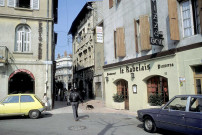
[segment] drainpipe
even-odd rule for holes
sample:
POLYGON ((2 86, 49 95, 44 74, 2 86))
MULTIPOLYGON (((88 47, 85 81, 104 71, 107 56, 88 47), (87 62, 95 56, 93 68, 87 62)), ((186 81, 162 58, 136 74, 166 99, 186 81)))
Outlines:
MULTIPOLYGON (((45 89, 45 93, 47 93, 48 83, 48 58, 49 46, 48 48, 49 44, 49 22, 47 19, 47 31, 46 42, 47 40, 46 45, 46 74, 45 89)), ((49 0, 47 0, 47 18, 49 18, 49 0)))

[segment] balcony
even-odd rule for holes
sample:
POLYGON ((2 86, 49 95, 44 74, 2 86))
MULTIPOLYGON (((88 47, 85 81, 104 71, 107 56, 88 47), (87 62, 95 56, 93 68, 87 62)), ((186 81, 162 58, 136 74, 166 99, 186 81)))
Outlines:
POLYGON ((5 46, 0 46, 0 66, 5 66, 3 65, 7 64, 8 60, 8 48, 5 46))

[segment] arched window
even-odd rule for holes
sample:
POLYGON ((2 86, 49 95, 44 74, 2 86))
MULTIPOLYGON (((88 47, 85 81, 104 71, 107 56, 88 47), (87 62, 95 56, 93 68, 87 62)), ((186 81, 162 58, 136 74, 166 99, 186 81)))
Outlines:
POLYGON ((30 52, 31 50, 31 32, 30 28, 26 25, 19 25, 16 29, 16 36, 15 51, 18 52, 30 52))
POLYGON ((168 102, 169 98, 168 83, 167 78, 166 78, 159 76, 154 76, 147 80, 147 84, 148 96, 148 102, 152 105, 161 105, 167 102, 168 102))

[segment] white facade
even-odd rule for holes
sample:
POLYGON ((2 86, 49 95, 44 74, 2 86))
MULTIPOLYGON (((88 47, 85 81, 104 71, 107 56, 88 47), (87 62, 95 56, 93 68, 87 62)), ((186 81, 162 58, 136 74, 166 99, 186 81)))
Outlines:
POLYGON ((63 87, 67 89, 70 89, 72 84, 72 79, 73 75, 72 70, 72 58, 69 54, 69 56, 65 56, 61 58, 57 58, 56 61, 56 70, 55 77, 57 82, 61 82, 63 83, 63 87))

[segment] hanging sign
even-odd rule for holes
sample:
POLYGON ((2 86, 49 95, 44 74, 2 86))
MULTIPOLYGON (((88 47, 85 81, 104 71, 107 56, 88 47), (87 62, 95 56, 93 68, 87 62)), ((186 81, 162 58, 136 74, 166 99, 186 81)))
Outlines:
POLYGON ((152 16, 152 25, 153 33, 153 37, 150 37, 150 42, 152 45, 163 46, 163 42, 162 44, 163 41, 162 34, 163 33, 159 32, 158 27, 158 18, 157 11, 156 0, 151 0, 151 4, 152 16))

